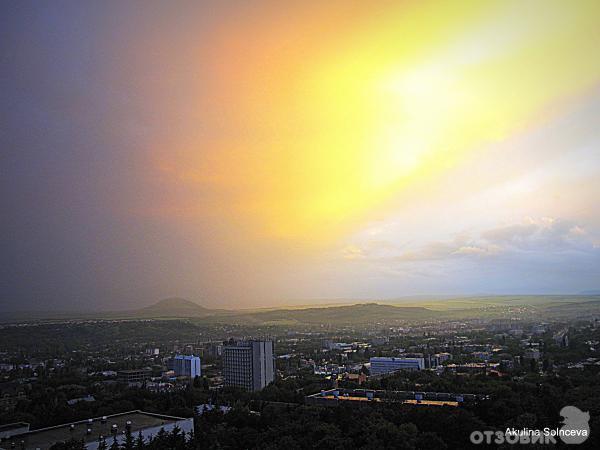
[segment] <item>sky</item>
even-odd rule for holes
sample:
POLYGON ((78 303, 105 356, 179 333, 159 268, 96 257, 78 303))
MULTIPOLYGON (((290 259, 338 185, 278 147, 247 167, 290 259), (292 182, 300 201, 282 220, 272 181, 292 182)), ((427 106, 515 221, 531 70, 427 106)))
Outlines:
POLYGON ((0 310, 128 309, 171 296, 185 297, 213 307, 237 308, 334 299, 388 299, 414 295, 565 294, 600 289, 600 4, 596 1, 318 1, 46 2, 0 1, 0 310))

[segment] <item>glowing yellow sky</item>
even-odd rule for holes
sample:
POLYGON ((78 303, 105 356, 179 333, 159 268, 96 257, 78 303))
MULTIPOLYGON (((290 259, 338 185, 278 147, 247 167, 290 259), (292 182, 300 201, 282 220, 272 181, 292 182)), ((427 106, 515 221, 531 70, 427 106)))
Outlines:
POLYGON ((3 209, 11 212, 1 222, 5 258, 1 309, 121 309, 131 309, 170 296, 186 297, 212 307, 268 306, 286 299, 387 298, 416 294, 539 293, 565 294, 599 289, 600 271, 600 0, 249 0, 164 2, 151 0, 142 2, 63 2, 59 10, 52 2, 0 2, 2 126, 0 133, 3 209))
POLYGON ((189 102, 199 104, 193 114, 203 132, 183 136, 173 133, 156 145, 153 161, 162 183, 179 183, 189 190, 215 192, 219 195, 187 196, 161 206, 172 213, 215 215, 265 238, 322 241, 381 208, 398 194, 409 192, 414 183, 428 183, 493 142, 500 141, 550 117, 560 105, 594 86, 600 79, 600 61, 598 57, 600 1, 520 1, 386 2, 326 2, 328 6, 262 3, 230 16, 216 27, 197 56, 200 87, 191 90, 189 102))

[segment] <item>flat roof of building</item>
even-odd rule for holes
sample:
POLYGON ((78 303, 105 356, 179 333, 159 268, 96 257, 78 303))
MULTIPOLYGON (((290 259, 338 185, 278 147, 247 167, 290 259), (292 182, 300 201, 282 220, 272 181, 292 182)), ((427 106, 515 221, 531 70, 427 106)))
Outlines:
POLYGON ((370 401, 401 402, 410 403, 414 400, 426 404, 428 404, 423 402, 433 402, 432 405, 440 402, 454 406, 453 403, 458 403, 479 400, 485 400, 489 399, 489 395, 483 394, 461 393, 451 393, 420 391, 395 391, 364 389, 334 388, 306 396, 307 399, 323 399, 330 400, 337 399, 341 400, 370 401))
MULTIPOLYGON (((400 403, 405 404, 419 405, 436 406, 452 406, 456 407, 459 406, 459 402, 455 401, 446 401, 424 400, 414 400, 408 399, 400 402, 400 403)), ((319 397, 329 400, 334 400, 360 402, 380 402, 385 401, 380 398, 376 397, 370 399, 366 397, 354 396, 340 396, 336 397, 332 395, 328 395, 319 397)))
POLYGON ((83 439, 86 443, 98 441, 100 436, 107 438, 108 446, 112 441, 112 425, 117 425, 116 429, 118 434, 122 434, 126 427, 127 421, 131 422, 132 434, 136 435, 140 430, 168 424, 186 419, 177 417, 155 414, 136 410, 107 417, 104 423, 102 417, 93 418, 91 423, 86 420, 31 431, 27 433, 14 436, 7 441, 19 442, 24 441, 27 449, 32 448, 46 449, 56 442, 66 441, 72 438, 79 440, 83 439), (87 433, 88 428, 91 429, 91 434, 87 433))
POLYGON ((366 397, 356 396, 337 396, 337 397, 333 395, 323 395, 325 396, 320 396, 317 398, 321 398, 329 400, 353 401, 376 402, 380 402, 383 400, 380 398, 374 398, 370 399, 366 397))
POLYGON ((459 402, 455 401, 447 401, 425 400, 419 400, 421 401, 413 400, 405 400, 401 403, 406 404, 428 405, 431 406, 452 406, 456 407, 459 406, 459 402))
POLYGON ((0 432, 11 430, 18 429, 25 427, 29 427, 30 424, 25 422, 14 422, 16 423, 12 423, 1 425, 0 426, 0 432))

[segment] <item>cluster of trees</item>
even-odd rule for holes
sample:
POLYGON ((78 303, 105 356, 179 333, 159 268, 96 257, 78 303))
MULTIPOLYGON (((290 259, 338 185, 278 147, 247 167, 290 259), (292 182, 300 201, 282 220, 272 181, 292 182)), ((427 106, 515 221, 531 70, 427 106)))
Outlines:
MULTIPOLYGON (((130 430, 126 430, 123 441, 118 441, 115 436, 110 439, 101 439, 98 444, 98 450, 190 450, 198 448, 197 443, 194 438, 193 434, 187 435, 179 428, 176 425, 169 433, 162 429, 154 436, 145 440, 140 431, 135 438, 130 430)), ((54 444, 49 450, 85 450, 86 445, 84 440, 78 440, 72 439, 67 441, 54 444)))
POLYGON ((387 378, 381 387, 389 389, 432 390, 446 392, 487 393, 492 400, 456 407, 429 407, 393 404, 368 404, 361 407, 347 405, 330 408, 260 402, 241 404, 230 413, 224 414, 215 411, 196 418, 195 439, 209 448, 282 448, 294 449, 315 448, 397 448, 401 449, 450 448, 478 448, 468 439, 473 431, 504 431, 508 427, 538 429, 560 427, 562 418, 559 413, 564 406, 572 405, 590 413, 591 436, 581 448, 600 448, 600 434, 593 430, 600 430, 600 392, 597 373, 584 371, 570 372, 548 377, 531 374, 519 381, 483 376, 463 377, 457 376, 436 376, 426 373, 410 373, 387 378))
POLYGON ((0 340, 3 344, 3 349, 20 351, 28 357, 37 357, 41 358, 70 356, 71 351, 84 352, 107 348, 114 349, 120 349, 132 346, 142 342, 148 342, 149 338, 156 342, 195 341, 202 332, 207 333, 211 330, 194 324, 188 321, 180 320, 175 327, 172 321, 153 320, 155 321, 102 321, 59 323, 48 323, 18 327, 7 327, 0 330, 0 340))
POLYGON ((581 448, 600 448, 600 435, 593 431, 600 429, 600 390, 597 386, 598 375, 591 372, 570 372, 548 377, 531 374, 519 381, 482 376, 437 376, 427 373, 406 373, 386 378, 383 387, 390 389, 404 388, 453 392, 485 393, 491 395, 491 400, 457 407, 430 407, 395 404, 342 405, 332 408, 303 405, 296 394, 304 388, 313 389, 308 380, 298 379, 280 380, 259 393, 245 393, 232 389, 224 389, 214 401, 234 406, 226 415, 215 409, 195 418, 194 434, 184 438, 182 433, 162 433, 151 441, 143 441, 134 437, 119 447, 113 442, 107 442, 107 448, 112 450, 147 449, 253 448, 289 450, 315 448, 346 449, 404 449, 408 450, 481 447, 471 443, 469 437, 473 431, 503 431, 508 427, 537 429, 560 427, 560 408, 572 405, 589 412, 591 433, 589 438, 581 448))
POLYGON ((252 393, 233 388, 228 388, 218 391, 210 391, 206 378, 198 378, 183 390, 167 392, 155 392, 142 388, 135 388, 120 384, 89 383, 84 380, 79 373, 72 371, 65 371, 52 377, 40 377, 36 383, 31 384, 26 398, 20 401, 12 411, 0 411, 0 423, 26 422, 31 424, 32 429, 63 424, 94 417, 105 416, 137 409, 145 411, 181 417, 192 417, 194 405, 206 403, 234 404, 238 402, 244 404, 261 401, 302 403, 305 395, 317 392, 325 386, 322 380, 309 373, 304 373, 297 377, 280 380, 258 393, 252 393), (96 401, 90 402, 83 401, 71 406, 67 403, 67 399, 81 397, 84 393, 93 395, 96 401))
POLYGON ((23 421, 31 424, 32 428, 39 428, 77 421, 92 417, 107 416, 121 412, 139 409, 145 411, 165 414, 182 417, 191 417, 193 413, 193 406, 210 401, 210 395, 203 382, 198 383, 198 387, 188 386, 185 390, 169 392, 154 392, 141 388, 131 388, 121 384, 103 385, 88 385, 83 392, 94 395, 95 401, 91 402, 82 401, 74 405, 69 405, 66 400, 79 396, 77 387, 84 387, 73 383, 69 377, 57 379, 52 378, 42 379, 32 385, 27 397, 19 402, 13 411, 0 411, 0 423, 9 423, 23 421))
MULTIPOLYGON (((137 435, 127 439, 121 446, 109 439, 102 448, 117 450, 141 449, 246 448, 399 448, 409 449, 432 448, 470 448, 470 432, 477 430, 504 430, 508 427, 538 429, 546 427, 560 427, 560 409, 570 404, 590 413, 592 434, 586 443, 600 449, 600 434, 593 431, 600 429, 600 392, 597 372, 566 370, 553 375, 528 374, 519 380, 479 375, 466 377, 447 374, 440 376, 427 372, 409 372, 369 382, 366 387, 376 389, 479 393, 491 395, 491 400, 459 407, 417 407, 409 405, 388 404, 327 408, 303 405, 304 396, 325 387, 319 379, 307 373, 277 381, 260 392, 252 393, 230 388, 209 392, 200 380, 183 392, 156 394, 143 389, 117 390, 110 395, 99 396, 98 405, 82 402, 80 406, 63 411, 62 406, 52 407, 52 398, 41 399, 44 410, 36 411, 36 402, 26 404, 36 418, 56 414, 47 420, 59 423, 134 409, 138 409, 191 418, 194 405, 210 402, 235 406, 227 415, 214 410, 195 418, 194 436, 184 436, 181 432, 157 434, 151 441, 141 441, 137 435)), ((81 442, 60 443, 55 449, 77 449, 81 442)))
POLYGON ((226 414, 214 410, 196 419, 195 440, 201 448, 228 448, 299 449, 318 448, 341 449, 363 448, 367 449, 413 449, 430 448, 445 449, 447 445, 436 432, 429 431, 426 427, 419 429, 414 422, 398 414, 398 408, 375 407, 355 408, 351 406, 330 408, 296 405, 265 404, 259 414, 243 408, 237 408, 226 414))

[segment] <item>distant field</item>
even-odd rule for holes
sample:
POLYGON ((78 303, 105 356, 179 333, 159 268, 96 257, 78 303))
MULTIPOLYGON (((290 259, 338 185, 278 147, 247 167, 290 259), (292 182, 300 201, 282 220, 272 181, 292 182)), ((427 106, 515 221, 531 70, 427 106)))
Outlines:
POLYGON ((487 306, 524 306, 545 307, 557 305, 568 305, 598 301, 600 301, 600 295, 571 295, 567 296, 561 295, 530 295, 526 296, 495 296, 467 297, 417 301, 407 301, 397 300, 383 301, 386 303, 405 306, 418 306, 440 311, 477 308, 481 308, 487 306))

